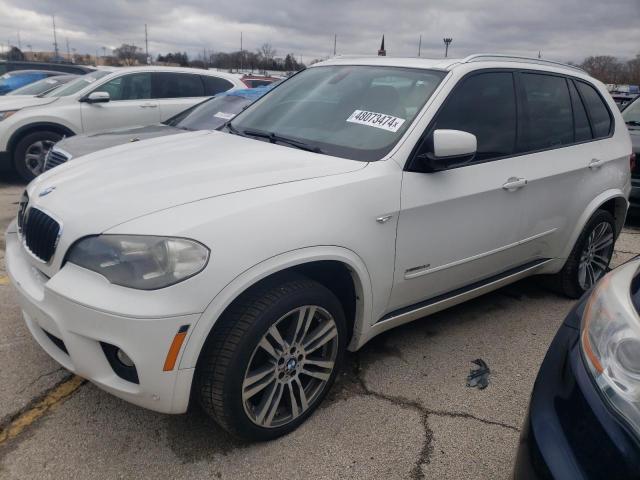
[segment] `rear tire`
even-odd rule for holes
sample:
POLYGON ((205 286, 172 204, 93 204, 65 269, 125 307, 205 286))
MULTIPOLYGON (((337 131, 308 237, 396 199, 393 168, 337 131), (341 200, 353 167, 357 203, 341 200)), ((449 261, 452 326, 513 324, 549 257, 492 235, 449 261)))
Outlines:
POLYGON ((282 276, 268 281, 242 294, 225 312, 217 322, 204 347, 196 368, 194 393, 203 409, 219 424, 232 435, 249 440, 269 440, 286 434, 294 430, 308 418, 322 401, 333 383, 342 363, 346 342, 346 324, 342 307, 336 296, 321 284, 300 276, 282 276))
POLYGON ((588 221, 573 248, 562 270, 553 277, 553 283, 556 290, 570 298, 579 298, 595 284, 609 269, 609 264, 613 255, 615 240, 615 218, 606 210, 597 210, 588 221))
POLYGON ((61 134, 50 131, 38 131, 26 135, 16 145, 13 158, 15 169, 22 179, 28 182, 43 172, 45 156, 51 147, 62 138, 61 134))

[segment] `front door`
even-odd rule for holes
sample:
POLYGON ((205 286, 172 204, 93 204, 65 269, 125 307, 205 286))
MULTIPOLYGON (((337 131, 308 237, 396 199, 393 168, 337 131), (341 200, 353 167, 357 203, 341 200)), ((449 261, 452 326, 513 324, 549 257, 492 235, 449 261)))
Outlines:
POLYGON ((92 133, 152 124, 160 122, 160 115, 158 102, 151 98, 151 75, 148 71, 138 73, 126 74, 111 80, 97 87, 94 91, 108 92, 110 96, 110 102, 92 104, 84 102, 81 105, 82 122, 84 133, 92 133))
POLYGON ((516 102, 513 74, 507 71, 477 73, 465 78, 452 92, 426 133, 427 139, 434 129, 452 129, 465 131, 476 135, 478 147, 475 159, 465 166, 433 173, 404 172, 401 197, 401 211, 398 225, 394 282, 388 311, 396 310, 473 284, 523 264, 522 254, 523 244, 522 216, 525 206, 524 188, 519 181, 522 175, 523 159, 513 155, 516 150, 516 102))

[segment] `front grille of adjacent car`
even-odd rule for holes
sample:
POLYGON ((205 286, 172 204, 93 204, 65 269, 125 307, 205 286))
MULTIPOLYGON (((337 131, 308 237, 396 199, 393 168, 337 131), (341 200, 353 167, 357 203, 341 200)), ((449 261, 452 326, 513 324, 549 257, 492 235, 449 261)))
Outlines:
POLYGON ((27 210, 23 223, 23 236, 25 245, 33 255, 44 262, 48 262, 54 254, 57 244, 60 232, 60 224, 54 219, 44 212, 33 207, 27 210))
POLYGON ((42 171, 47 171, 68 161, 69 157, 65 154, 59 151, 60 150, 51 149, 48 153, 46 157, 44 166, 42 171))

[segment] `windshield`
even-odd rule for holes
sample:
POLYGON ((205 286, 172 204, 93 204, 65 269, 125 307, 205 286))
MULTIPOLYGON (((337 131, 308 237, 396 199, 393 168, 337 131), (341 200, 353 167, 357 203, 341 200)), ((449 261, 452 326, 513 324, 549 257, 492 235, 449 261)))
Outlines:
POLYGON ((625 122, 631 126, 640 126, 640 96, 636 100, 625 108, 622 113, 622 116, 625 122))
POLYGON ((60 97, 72 95, 82 90, 93 83, 97 80, 108 75, 113 72, 102 70, 98 70, 84 75, 62 87, 54 90, 41 96, 46 97, 60 97))
POLYGON ((8 95, 39 95, 52 90, 57 87, 74 79, 77 76, 57 76, 43 79, 10 92, 8 95))
POLYGON ((168 121, 166 124, 187 130, 211 130, 218 129, 242 111, 245 107, 253 102, 253 99, 249 99, 241 96, 229 96, 225 95, 212 98, 182 113, 168 121))
POLYGON ((245 111, 232 122, 231 130, 241 134, 257 137, 256 133, 266 134, 259 139, 278 143, 277 137, 296 141, 308 149, 340 157, 365 161, 379 160, 390 151, 404 133, 446 73, 420 69, 379 66, 327 66, 310 68, 292 77, 245 111))

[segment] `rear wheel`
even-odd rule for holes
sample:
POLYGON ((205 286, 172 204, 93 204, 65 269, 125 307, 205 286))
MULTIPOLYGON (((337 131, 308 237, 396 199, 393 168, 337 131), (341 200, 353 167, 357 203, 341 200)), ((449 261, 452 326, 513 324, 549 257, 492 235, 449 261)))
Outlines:
POLYGON ((221 426, 234 435, 252 440, 267 440, 289 433, 306 420, 320 403, 332 384, 341 364, 346 342, 346 331, 344 315, 340 302, 330 291, 320 284, 302 277, 296 277, 269 283, 242 295, 220 319, 206 345, 196 370, 196 394, 202 406, 221 426))
POLYGON ((28 134, 17 143, 14 153, 14 165, 17 172, 24 180, 29 181, 43 172, 44 164, 46 155, 53 145, 61 139, 63 136, 55 132, 47 131, 39 131, 28 134))
POLYGON ((597 210, 589 220, 575 245, 564 267, 556 276, 557 285, 560 291, 571 298, 578 298, 589 289, 608 271, 610 262, 614 252, 615 234, 615 219, 610 213, 604 210, 597 210))

